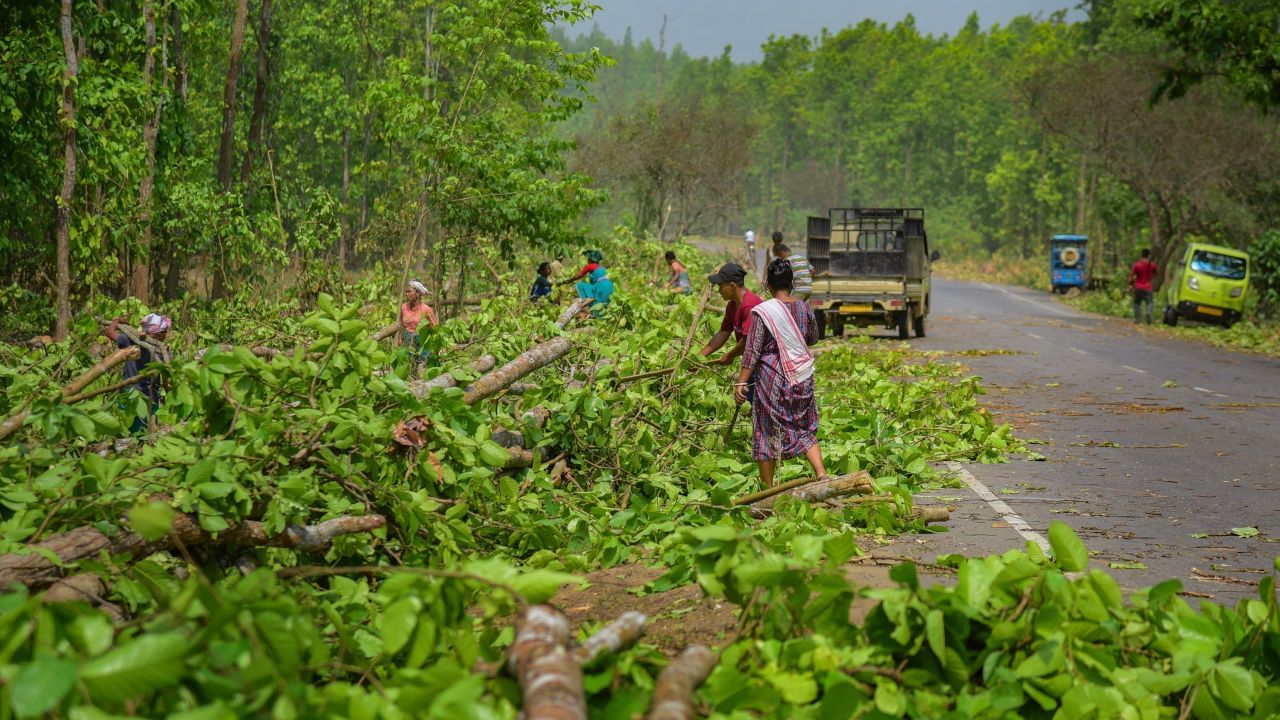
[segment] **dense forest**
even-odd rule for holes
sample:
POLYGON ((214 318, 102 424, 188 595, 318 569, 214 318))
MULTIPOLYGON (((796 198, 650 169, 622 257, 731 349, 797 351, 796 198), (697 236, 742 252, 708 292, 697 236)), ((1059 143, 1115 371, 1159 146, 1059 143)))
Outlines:
POLYGON ((1178 43, 1211 31, 1191 23, 1211 23, 1213 3, 1160 3, 1115 0, 1084 3, 1087 21, 1070 23, 1062 13, 985 26, 976 12, 954 36, 924 36, 910 16, 891 26, 867 20, 813 36, 771 37, 757 63, 735 63, 727 56, 694 59, 677 47, 665 52, 649 41, 613 40, 596 31, 566 41, 571 49, 599 48, 617 64, 600 72, 591 89, 596 101, 566 131, 579 141, 574 163, 613 191, 615 202, 599 214, 605 224, 622 221, 653 231, 739 235, 748 228, 800 235, 807 215, 850 204, 925 206, 932 241, 951 256, 1036 255, 1052 233, 1087 233, 1110 264, 1127 263, 1136 248, 1150 245, 1161 263, 1184 241, 1195 236, 1246 248, 1280 223, 1280 140, 1274 108, 1275 58, 1263 43, 1274 36, 1276 9, 1266 3, 1233 3, 1218 20, 1259 45, 1242 42, 1234 49, 1257 60, 1252 75, 1220 49, 1213 52, 1224 67, 1215 70, 1178 43))

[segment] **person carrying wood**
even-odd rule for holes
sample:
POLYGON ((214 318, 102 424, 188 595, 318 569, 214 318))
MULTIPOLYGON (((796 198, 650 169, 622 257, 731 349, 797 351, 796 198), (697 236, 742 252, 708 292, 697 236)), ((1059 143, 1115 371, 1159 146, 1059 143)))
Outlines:
POLYGON ((426 345, 421 328, 424 323, 428 327, 433 328, 438 326, 438 318, 433 308, 422 300, 429 292, 423 283, 417 280, 411 280, 405 290, 406 303, 401 304, 399 318, 401 327, 400 342, 407 350, 408 358, 415 371, 430 359, 430 352, 426 345))
MULTIPOLYGON (((171 359, 168 350, 164 343, 172 324, 171 318, 153 312, 142 319, 140 334, 136 334, 122 326, 125 320, 123 316, 115 317, 106 328, 105 335, 121 349, 138 346, 138 358, 125 361, 122 367, 122 381, 137 377, 151 362, 166 363, 171 359)), ((146 429, 159 406, 162 388, 159 379, 153 375, 146 375, 129 387, 130 394, 125 396, 120 405, 126 409, 131 403, 133 392, 139 393, 146 402, 146 414, 135 413, 130 426, 130 433, 136 434, 146 429)))
POLYGON ((745 288, 746 270, 736 263, 731 262, 723 264, 715 273, 708 276, 708 281, 717 287, 721 297, 727 303, 720 329, 700 351, 701 356, 707 357, 724 346, 730 337, 735 337, 736 341, 733 347, 719 358, 711 362, 722 365, 729 365, 736 358, 743 354, 748 328, 751 322, 751 310, 761 302, 760 298, 745 288))
POLYGON ((757 461, 762 482, 767 487, 773 486, 777 462, 804 454, 819 481, 827 479, 820 448, 816 439, 819 417, 814 391, 814 358, 807 347, 819 340, 815 315, 810 306, 792 295, 793 275, 791 264, 785 259, 775 259, 767 267, 767 284, 773 298, 752 307, 741 368, 734 386, 734 396, 737 403, 750 402, 752 410, 752 457, 757 461))

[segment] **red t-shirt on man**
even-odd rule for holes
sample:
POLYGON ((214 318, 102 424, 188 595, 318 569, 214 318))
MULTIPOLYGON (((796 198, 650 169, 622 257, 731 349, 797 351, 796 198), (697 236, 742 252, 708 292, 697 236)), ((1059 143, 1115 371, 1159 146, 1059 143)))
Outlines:
POLYGON ((746 290, 741 305, 736 301, 731 301, 727 304, 720 329, 722 331, 733 331, 737 340, 745 339, 751 319, 751 309, 762 302, 758 296, 746 290))
POLYGON ((1157 265, 1148 259, 1143 258, 1135 262, 1131 269, 1130 278, 1135 289, 1149 291, 1153 290, 1153 279, 1157 273, 1157 265))

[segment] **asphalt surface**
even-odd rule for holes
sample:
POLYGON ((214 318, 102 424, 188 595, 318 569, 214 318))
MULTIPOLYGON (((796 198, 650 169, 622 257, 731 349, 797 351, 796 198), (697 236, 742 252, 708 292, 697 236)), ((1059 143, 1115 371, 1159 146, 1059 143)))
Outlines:
POLYGON ((1074 527, 1093 553, 1091 566, 1108 570, 1130 591, 1170 578, 1182 579, 1187 597, 1230 605, 1256 594, 1256 585, 1280 554, 1280 360, 1223 350, 1137 328, 1130 322, 1078 312, 1048 294, 1007 286, 935 280, 927 338, 910 341, 913 348, 950 352, 989 351, 952 356, 983 378, 989 394, 983 401, 999 421, 1011 423, 1019 437, 1038 441, 1032 446, 1045 460, 1016 459, 1004 465, 963 465, 977 483, 927 494, 955 507, 949 533, 902 539, 886 550, 929 561, 938 553, 995 554, 1046 537, 1048 523, 1057 519, 1074 527))

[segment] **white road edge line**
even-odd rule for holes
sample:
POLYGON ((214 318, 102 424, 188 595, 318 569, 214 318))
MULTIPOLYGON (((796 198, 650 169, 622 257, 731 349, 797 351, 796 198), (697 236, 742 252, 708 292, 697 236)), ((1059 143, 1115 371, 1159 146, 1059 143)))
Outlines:
POLYGON ((984 286, 997 290, 1013 298, 1030 304, 1065 317, 1076 317, 1075 314, 1060 309, 1020 295, 1012 292, 1004 287, 993 288, 988 283, 983 283, 984 286))
POLYGON ((1197 386, 1193 386, 1193 390, 1205 393, 1210 393, 1211 395, 1213 391, 1202 387, 1197 386))
POLYGON ((1036 334, 1034 333, 1027 332, 1026 334, 1029 336, 1039 340, 1044 340, 1044 337, 1036 334))
POLYGON ((971 489, 991 507, 1013 528, 1026 540, 1036 543, 1047 554, 1051 554, 1051 548, 1046 538, 1033 530, 1028 523, 1015 512, 1008 504, 1001 500, 963 466, 959 462, 949 461, 944 464, 959 476, 971 489))
POLYGON ((1074 347, 1071 347, 1068 349, 1076 353, 1084 355, 1088 355, 1090 353, 1087 353, 1087 352, 1074 347))
POLYGON ((1121 367, 1128 370, 1138 373, 1143 374, 1147 374, 1146 371, 1138 368, 1126 365, 1122 365, 1121 367))

